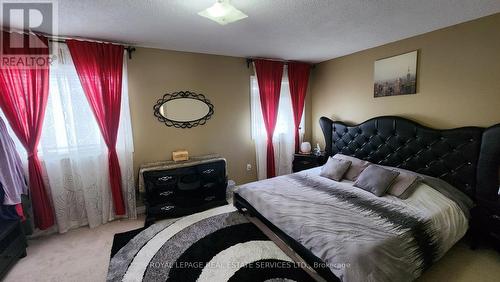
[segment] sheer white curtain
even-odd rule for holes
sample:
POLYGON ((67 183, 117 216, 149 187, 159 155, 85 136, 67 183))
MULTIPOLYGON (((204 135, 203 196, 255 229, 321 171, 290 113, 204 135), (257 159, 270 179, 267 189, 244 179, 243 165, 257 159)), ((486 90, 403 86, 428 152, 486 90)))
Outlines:
MULTIPOLYGON (((287 72, 285 67, 282 80, 276 127, 273 136, 273 142, 275 158, 276 175, 283 175, 292 173, 292 162, 295 149, 294 144, 294 120, 287 72)), ((260 101, 259 90, 256 76, 251 76, 251 122, 252 138, 255 142, 256 152, 257 174, 259 180, 267 178, 267 171, 266 167, 267 155, 266 150, 267 138, 266 131, 263 119, 260 101)), ((303 135, 304 131, 304 114, 300 126, 300 134, 303 135)))
MULTIPOLYGON (((114 219, 113 202, 110 189, 108 172, 107 149, 87 100, 85 96, 66 44, 58 44, 58 58, 51 67, 48 102, 42 132, 39 148, 39 154, 46 176, 47 186, 52 199, 58 231, 62 233, 72 228, 88 225, 92 228, 114 219)), ((125 56, 124 63, 122 100, 120 122, 117 142, 117 149, 122 175, 122 187, 128 217, 136 218, 135 188, 132 163, 133 145, 128 98, 127 69, 125 56)), ((18 151, 26 154, 24 150, 18 142, 18 151)))

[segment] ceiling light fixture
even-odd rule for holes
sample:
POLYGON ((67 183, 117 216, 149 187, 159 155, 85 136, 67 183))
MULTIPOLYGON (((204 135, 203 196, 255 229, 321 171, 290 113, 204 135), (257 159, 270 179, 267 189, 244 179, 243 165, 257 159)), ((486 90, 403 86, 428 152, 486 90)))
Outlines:
POLYGON ((205 17, 218 23, 221 25, 225 25, 248 17, 248 16, 230 4, 230 0, 217 0, 215 4, 208 8, 198 13, 198 15, 205 17))

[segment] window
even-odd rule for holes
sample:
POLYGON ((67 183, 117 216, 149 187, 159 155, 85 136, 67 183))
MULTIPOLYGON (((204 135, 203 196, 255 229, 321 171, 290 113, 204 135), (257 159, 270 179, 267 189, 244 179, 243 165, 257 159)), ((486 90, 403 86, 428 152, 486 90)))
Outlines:
MULTIPOLYGON (((49 93, 42 131, 38 149, 43 169, 47 175, 48 187, 54 208, 58 231, 65 232, 69 229, 85 225, 95 227, 114 218, 111 193, 109 185, 108 162, 108 151, 93 113, 85 95, 66 44, 58 44, 58 60, 52 65, 50 70, 49 93)), ((133 150, 133 144, 128 100, 126 58, 123 73, 120 122, 116 147, 120 164, 122 180, 122 189, 128 216, 134 218, 136 213, 135 208, 135 190, 132 154, 133 150)), ((25 150, 8 125, 10 134, 16 143, 17 150, 25 163, 27 158, 25 150)))
POLYGON ((49 155, 54 154, 67 154, 76 150, 83 154, 91 154, 101 151, 105 152, 106 148, 99 129, 85 95, 75 68, 71 59, 67 46, 65 44, 60 46, 60 50, 58 58, 60 59, 50 72, 49 93, 47 106, 40 143, 41 150, 41 154, 49 155))
MULTIPOLYGON (((38 154, 41 159, 58 156, 60 157, 76 151, 83 154, 99 154, 106 153, 106 147, 92 112, 85 95, 75 68, 70 55, 69 50, 65 44, 59 44, 58 60, 51 67, 50 72, 49 91, 48 98, 40 140, 38 147, 38 154)), ((9 128, 9 132, 15 141, 16 145, 21 156, 25 159, 26 155, 25 151, 13 132, 9 128)), ((0 109, 0 114, 5 121, 7 120, 0 109)))
MULTIPOLYGON (((274 140, 281 134, 288 134, 294 130, 294 125, 293 112, 288 79, 285 74, 282 81, 276 126, 273 137, 274 140)), ((251 128, 252 132, 252 139, 255 140, 266 136, 266 131, 262 116, 262 112, 260 102, 259 89, 256 76, 251 76, 251 118, 252 124, 251 128)), ((305 131, 305 116, 303 113, 299 128, 299 133, 302 137, 305 131)))
MULTIPOLYGON (((293 111, 292 106, 288 79, 288 75, 285 68, 282 81, 279 102, 277 120, 275 130, 273 136, 273 143, 275 156, 276 172, 277 176, 291 173, 293 156, 295 151, 295 140, 293 111)), ((257 171, 258 179, 265 179, 267 176, 266 169, 267 135, 263 119, 260 101, 258 82, 256 77, 252 76, 250 80, 251 88, 251 134, 256 146, 256 151, 257 171)), ((299 136, 302 137, 304 133, 304 116, 303 114, 299 128, 299 136)))

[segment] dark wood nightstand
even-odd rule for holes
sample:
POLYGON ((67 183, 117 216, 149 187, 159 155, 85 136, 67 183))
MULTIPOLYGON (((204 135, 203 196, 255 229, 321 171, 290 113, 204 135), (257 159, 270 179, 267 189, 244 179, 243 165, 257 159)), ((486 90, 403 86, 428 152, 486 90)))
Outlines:
POLYGON ((319 155, 309 154, 294 154, 294 157, 292 169, 293 172, 297 172, 308 169, 313 168, 318 166, 322 166, 326 162, 327 158, 324 153, 319 155))
POLYGON ((500 207, 496 207, 483 205, 480 204, 471 210, 471 217, 472 215, 471 224, 472 246, 474 248, 481 244, 485 242, 493 246, 500 252, 500 207))

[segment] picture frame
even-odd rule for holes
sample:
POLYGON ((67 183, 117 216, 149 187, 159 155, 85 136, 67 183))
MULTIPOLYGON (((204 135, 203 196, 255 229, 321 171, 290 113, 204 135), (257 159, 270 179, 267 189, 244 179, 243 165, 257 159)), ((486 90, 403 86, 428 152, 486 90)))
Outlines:
POLYGON ((393 96, 415 94, 417 93, 418 60, 418 50, 414 50, 406 53, 377 60, 374 63, 374 98, 393 96))

